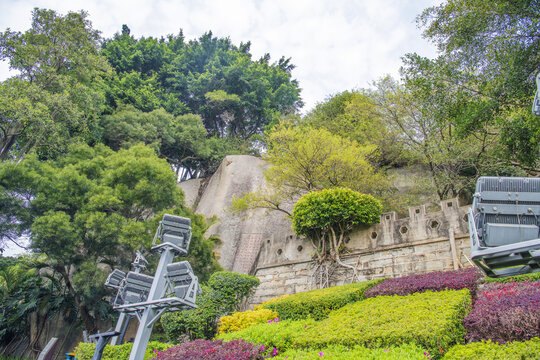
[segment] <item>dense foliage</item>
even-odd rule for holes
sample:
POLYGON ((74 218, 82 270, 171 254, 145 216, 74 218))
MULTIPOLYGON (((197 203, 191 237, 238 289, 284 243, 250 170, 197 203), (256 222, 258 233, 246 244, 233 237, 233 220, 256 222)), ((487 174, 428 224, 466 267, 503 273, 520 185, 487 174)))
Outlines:
POLYGON ((445 354, 444 359, 447 360, 487 360, 510 359, 535 360, 539 358, 540 354, 540 338, 535 338, 528 341, 518 341, 512 342, 502 345, 489 341, 474 342, 464 345, 457 345, 453 347, 445 354))
POLYGON ((323 347, 331 344, 354 345, 362 345, 370 347, 380 347, 395 346, 407 343, 414 343, 429 350, 431 354, 437 355, 448 350, 452 345, 462 343, 465 332, 462 322, 463 317, 470 311, 471 298, 467 290, 453 291, 427 292, 400 297, 392 296, 381 296, 350 304, 331 313, 329 317, 303 333, 295 342, 299 347, 323 347))
POLYGON ((490 283, 495 282, 500 283, 519 282, 528 280, 534 282, 540 280, 540 272, 534 272, 536 273, 532 273, 512 276, 506 277, 493 278, 485 276, 485 281, 486 283, 490 283))
POLYGON ((242 312, 236 312, 229 316, 224 316, 220 318, 218 328, 218 333, 221 334, 241 330, 255 324, 260 323, 271 321, 278 318, 278 313, 274 311, 267 309, 259 309, 255 310, 249 310, 242 312))
POLYGON ((252 295, 255 289, 259 284, 259 280, 251 276, 222 271, 219 271, 211 275, 206 286, 203 286, 203 294, 197 297, 197 309, 179 312, 167 313, 161 318, 161 323, 170 341, 176 343, 182 337, 187 337, 191 340, 198 339, 209 339, 213 338, 217 331, 218 321, 222 316, 230 314, 239 308, 248 297, 252 295))
POLYGON ((413 344, 407 344, 400 346, 393 346, 385 348, 372 349, 360 346, 349 347, 341 345, 335 345, 316 350, 295 349, 291 349, 277 355, 272 359, 279 360, 293 359, 312 360, 328 359, 337 360, 350 360, 354 359, 375 360, 400 360, 404 359, 417 360, 425 360, 429 359, 428 353, 423 349, 413 344))
MULTIPOLYGON (((51 320, 58 313, 63 314, 66 320, 75 321, 75 316, 71 315, 69 311, 73 305, 73 299, 57 279, 49 275, 41 276, 40 271, 45 265, 39 259, 28 257, 22 257, 17 259, 0 257, 0 310, 0 344, 6 346, 10 341, 27 336, 32 314, 34 315, 34 325, 37 332, 42 332, 46 322, 51 320)), ((34 347, 39 339, 34 338, 30 345, 34 347)))
POLYGON ((31 28, 23 33, 12 31, 8 29, 0 34, 0 60, 8 60, 11 69, 17 70, 19 74, 0 83, 0 161, 15 159, 19 160, 31 152, 37 152, 42 158, 56 155, 65 151, 71 142, 83 140, 89 142, 97 140, 97 119, 104 105, 103 80, 110 72, 110 68, 106 60, 99 52, 100 39, 98 30, 93 29, 86 13, 82 11, 77 13, 71 12, 64 16, 57 14, 53 11, 35 8, 32 13, 32 21, 31 28))
POLYGON ((308 318, 319 320, 326 318, 331 312, 348 304, 362 300, 367 289, 369 289, 383 280, 372 280, 369 281, 340 286, 297 293, 277 301, 267 303, 264 308, 276 311, 279 315, 279 319, 289 319, 298 320, 308 318))
MULTIPOLYGON (((102 360, 108 360, 129 359, 129 358, 133 343, 125 343, 125 344, 114 346, 110 345, 106 345, 103 352, 102 360)), ((78 360, 91 360, 95 350, 95 343, 79 343, 74 352, 78 360)), ((155 357, 157 353, 162 352, 173 346, 173 345, 154 341, 150 341, 144 355, 144 360, 151 359, 155 357)))
POLYGON ((300 320, 286 320, 275 322, 262 323, 254 325, 239 331, 218 335, 216 339, 221 339, 225 341, 229 341, 239 339, 243 339, 250 342, 261 345, 270 349, 276 348, 280 353, 288 349, 293 348, 296 341, 302 334, 312 328, 316 327, 317 322, 312 319, 304 319, 300 320))
POLYGON ((208 340, 196 340, 191 342, 187 342, 169 349, 158 354, 155 358, 157 360, 175 360, 179 359, 186 360, 220 360, 224 359, 235 360, 261 360, 265 357, 261 354, 261 349, 254 345, 243 340, 237 340, 224 343, 219 340, 214 341, 208 340))
POLYGON ((527 340, 540 336, 540 281, 533 282, 525 281, 519 282, 502 284, 494 283, 487 284, 480 292, 471 312, 464 320, 464 325, 467 332, 467 339, 474 341, 485 340, 490 340, 502 343, 516 340, 521 341, 527 340))
POLYGON ((406 295, 428 291, 440 291, 450 289, 456 290, 463 289, 468 289, 474 299, 476 294, 479 282, 482 277, 482 273, 475 267, 473 268, 463 269, 452 271, 440 271, 423 274, 419 274, 385 280, 381 283, 365 292, 365 296, 369 298, 384 295, 406 295))

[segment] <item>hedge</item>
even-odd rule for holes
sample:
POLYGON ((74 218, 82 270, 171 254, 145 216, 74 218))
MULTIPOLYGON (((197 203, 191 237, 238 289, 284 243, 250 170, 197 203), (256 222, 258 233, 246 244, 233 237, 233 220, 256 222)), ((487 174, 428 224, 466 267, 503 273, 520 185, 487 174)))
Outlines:
POLYGON ((413 344, 408 344, 398 347, 394 347, 371 349, 359 346, 351 347, 336 345, 318 350, 311 350, 293 349, 280 353, 271 359, 280 360, 293 360, 297 359, 308 360, 319 360, 323 359, 342 360, 354 360, 358 359, 375 360, 401 360, 405 359, 410 360, 427 360, 431 357, 425 350, 413 344))
POLYGON ((339 344, 348 346, 361 345, 372 348, 394 346, 409 343, 414 343, 429 350, 435 358, 440 356, 441 352, 447 351, 452 345, 462 343, 465 333, 462 321, 469 311, 471 306, 471 299, 468 289, 456 291, 427 292, 404 296, 381 296, 348 305, 331 313, 329 317, 301 334, 295 341, 296 346, 307 348, 320 348, 335 344, 339 344))
POLYGON ((540 272, 534 272, 536 273, 531 273, 513 276, 508 277, 496 278, 486 277, 485 280, 486 283, 495 283, 493 282, 502 283, 519 282, 528 280, 534 282, 540 280, 540 272))
POLYGON ((320 320, 326 318, 331 311, 342 307, 349 303, 358 301, 364 299, 364 292, 384 280, 378 279, 369 281, 322 289, 313 290, 299 293, 286 297, 278 301, 268 303, 262 307, 268 309, 275 311, 279 314, 279 318, 283 320, 289 319, 294 320, 304 319, 310 317, 316 320, 320 320))
POLYGON ((510 341, 523 341, 536 337, 540 337, 540 281, 534 282, 525 281, 513 283, 494 283, 486 284, 480 292, 471 312, 464 320, 464 325, 467 332, 467 339, 473 341, 490 340, 502 343, 510 341))
POLYGON ((540 359, 540 338, 535 338, 529 341, 521 342, 517 341, 508 343, 504 345, 500 345, 491 341, 483 342, 476 342, 465 345, 457 345, 451 348, 444 356, 444 360, 491 360, 508 359, 531 360, 536 360, 540 359))
POLYGON ((274 311, 267 309, 261 309, 257 310, 250 310, 242 312, 238 312, 233 314, 229 316, 223 316, 219 321, 218 329, 218 333, 221 334, 234 331, 238 331, 258 323, 264 323, 271 320, 278 318, 278 313, 274 311))
POLYGON ((440 291, 448 289, 459 290, 465 288, 469 290, 474 299, 477 291, 479 281, 483 276, 480 270, 475 267, 473 268, 463 269, 451 271, 440 271, 423 274, 418 274, 397 278, 388 279, 365 292, 367 298, 385 295, 400 295, 402 296, 427 291, 440 291))
POLYGON ((263 360, 263 356, 260 349, 253 344, 240 340, 232 341, 225 344, 221 341, 199 340, 188 342, 172 347, 165 351, 158 354, 154 360, 222 360, 226 359, 231 360, 263 360))
MULTIPOLYGON (((106 346, 103 352, 102 360, 108 360, 129 359, 133 343, 126 343, 124 344, 115 346, 109 345, 106 346)), ((95 350, 95 343, 79 343, 74 351, 76 355, 77 360, 91 360, 95 350)), ((174 345, 170 344, 157 342, 152 340, 148 345, 144 358, 145 360, 153 358, 157 352, 166 350, 174 345)))
POLYGON ((219 335, 215 338, 225 341, 230 341, 239 339, 243 339, 252 343, 265 346, 265 348, 277 348, 280 352, 292 348, 295 341, 307 331, 314 328, 317 324, 315 320, 311 319, 306 319, 302 320, 289 320, 267 323, 256 324, 242 330, 234 332, 219 335))

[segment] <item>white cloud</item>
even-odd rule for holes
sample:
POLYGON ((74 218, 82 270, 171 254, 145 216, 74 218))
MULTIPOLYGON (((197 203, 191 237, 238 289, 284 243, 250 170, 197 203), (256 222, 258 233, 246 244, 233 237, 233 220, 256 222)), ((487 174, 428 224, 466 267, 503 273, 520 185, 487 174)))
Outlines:
MULTIPOLYGON (((349 89, 367 87, 370 82, 386 74, 397 75, 401 62, 400 57, 409 52, 416 52, 429 57, 435 56, 435 48, 421 37, 421 31, 415 27, 414 18, 425 8, 439 3, 443 0, 412 0, 408 1, 390 0, 335 0, 331 2, 322 0, 189 0, 114 0, 72 0, 67 2, 58 0, 0 0, 0 32, 8 27, 22 32, 30 26, 31 10, 35 7, 50 8, 62 13, 84 9, 89 12, 94 28, 101 30, 105 38, 121 30, 122 24, 127 24, 135 37, 146 36, 160 37, 169 34, 176 34, 181 28, 188 39, 196 38, 211 29, 215 36, 229 36, 234 44, 250 41, 255 59, 269 52, 275 61, 282 56, 290 57, 297 67, 292 73, 303 89, 302 96, 306 104, 304 113, 331 94, 349 89)), ((0 62, 0 80, 7 77, 7 65, 0 62)))

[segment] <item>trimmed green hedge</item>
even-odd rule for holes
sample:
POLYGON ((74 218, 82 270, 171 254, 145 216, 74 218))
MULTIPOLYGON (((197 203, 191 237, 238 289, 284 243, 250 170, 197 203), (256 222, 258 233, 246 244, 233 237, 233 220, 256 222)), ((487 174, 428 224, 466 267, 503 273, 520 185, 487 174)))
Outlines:
POLYGON ((264 346, 267 348, 276 348, 283 351, 292 347, 297 338, 307 331, 314 328, 318 322, 312 319, 306 319, 304 320, 290 320, 280 321, 276 323, 262 323, 254 325, 239 331, 218 335, 215 339, 221 339, 225 341, 230 341, 239 339, 243 339, 249 342, 264 346))
POLYGON ((489 341, 485 342, 477 342, 464 345, 457 345, 451 348, 444 357, 444 360, 491 360, 508 359, 531 360, 536 360, 540 359, 540 338, 533 338, 533 339, 523 342, 516 341, 502 345, 489 341))
POLYGON ((391 347, 387 348, 371 349, 359 346, 349 348, 345 346, 336 345, 318 350, 308 350, 292 349, 279 354, 271 359, 280 360, 293 360, 297 359, 306 360, 318 360, 322 359, 343 360, 354 360, 358 359, 367 360, 377 360, 381 359, 388 360, 428 360, 427 352, 421 348, 413 344, 407 344, 400 347, 391 347))
POLYGON ((264 305, 263 308, 275 311, 279 314, 279 317, 282 321, 287 319, 296 320, 304 319, 310 317, 316 320, 326 319, 331 311, 338 309, 350 303, 359 301, 364 299, 364 292, 370 288, 382 282, 385 279, 378 279, 369 281, 322 289, 313 290, 299 293, 286 297, 284 299, 264 305))
POLYGON ((304 332, 296 339, 295 344, 304 348, 320 348, 335 344, 339 344, 348 346, 361 345, 372 348, 394 346, 409 343, 414 343, 427 349, 436 357, 449 349, 452 345, 462 343, 465 333, 462 321, 471 309, 471 297, 469 291, 465 290, 418 293, 406 296, 381 296, 350 304, 331 313, 327 319, 321 321, 314 327, 304 332))
MULTIPOLYGON (((106 346, 103 352, 102 360, 108 360, 129 359, 129 358, 133 343, 127 343, 115 346, 109 345, 106 346)), ((91 360, 95 350, 95 344, 91 343, 79 343, 79 344, 74 351, 78 360, 91 360)), ((163 351, 175 345, 151 341, 148 345, 144 358, 145 360, 153 358, 156 354, 153 351, 163 351)))
POLYGON ((485 282, 488 283, 492 283, 494 282, 501 283, 518 282, 530 280, 532 282, 534 282, 540 280, 540 272, 534 272, 536 273, 531 273, 527 274, 512 276, 508 277, 498 278, 485 277, 485 282))

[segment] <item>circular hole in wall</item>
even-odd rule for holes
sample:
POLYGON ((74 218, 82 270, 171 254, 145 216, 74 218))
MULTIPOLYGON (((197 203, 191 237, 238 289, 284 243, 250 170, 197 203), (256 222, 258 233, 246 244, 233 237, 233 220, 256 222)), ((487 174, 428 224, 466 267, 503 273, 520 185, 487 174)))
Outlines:
POLYGON ((435 229, 439 228, 440 224, 437 220, 432 220, 430 223, 430 227, 433 229, 435 229))
POLYGON ((303 246, 301 245, 300 244, 297 248, 298 252, 301 252, 303 250, 303 246))
POLYGON ((401 234, 406 234, 408 231, 408 227, 406 226, 401 226, 399 230, 401 234))
POLYGON ((291 236, 290 234, 289 239, 292 240, 293 238, 292 234, 291 236))
POLYGON ((416 214, 419 214, 420 213, 420 209, 415 209, 416 214))
POLYGON ((267 241, 268 245, 270 242, 269 238, 267 241))
POLYGON ((283 249, 278 249, 277 252, 278 255, 281 255, 283 251, 281 250, 283 249))
POLYGON ((465 214, 462 219, 463 219, 463 221, 467 223, 468 221, 468 214, 465 214))
POLYGON ((374 239, 376 239, 378 235, 377 232, 372 232, 371 234, 371 238, 374 239))

